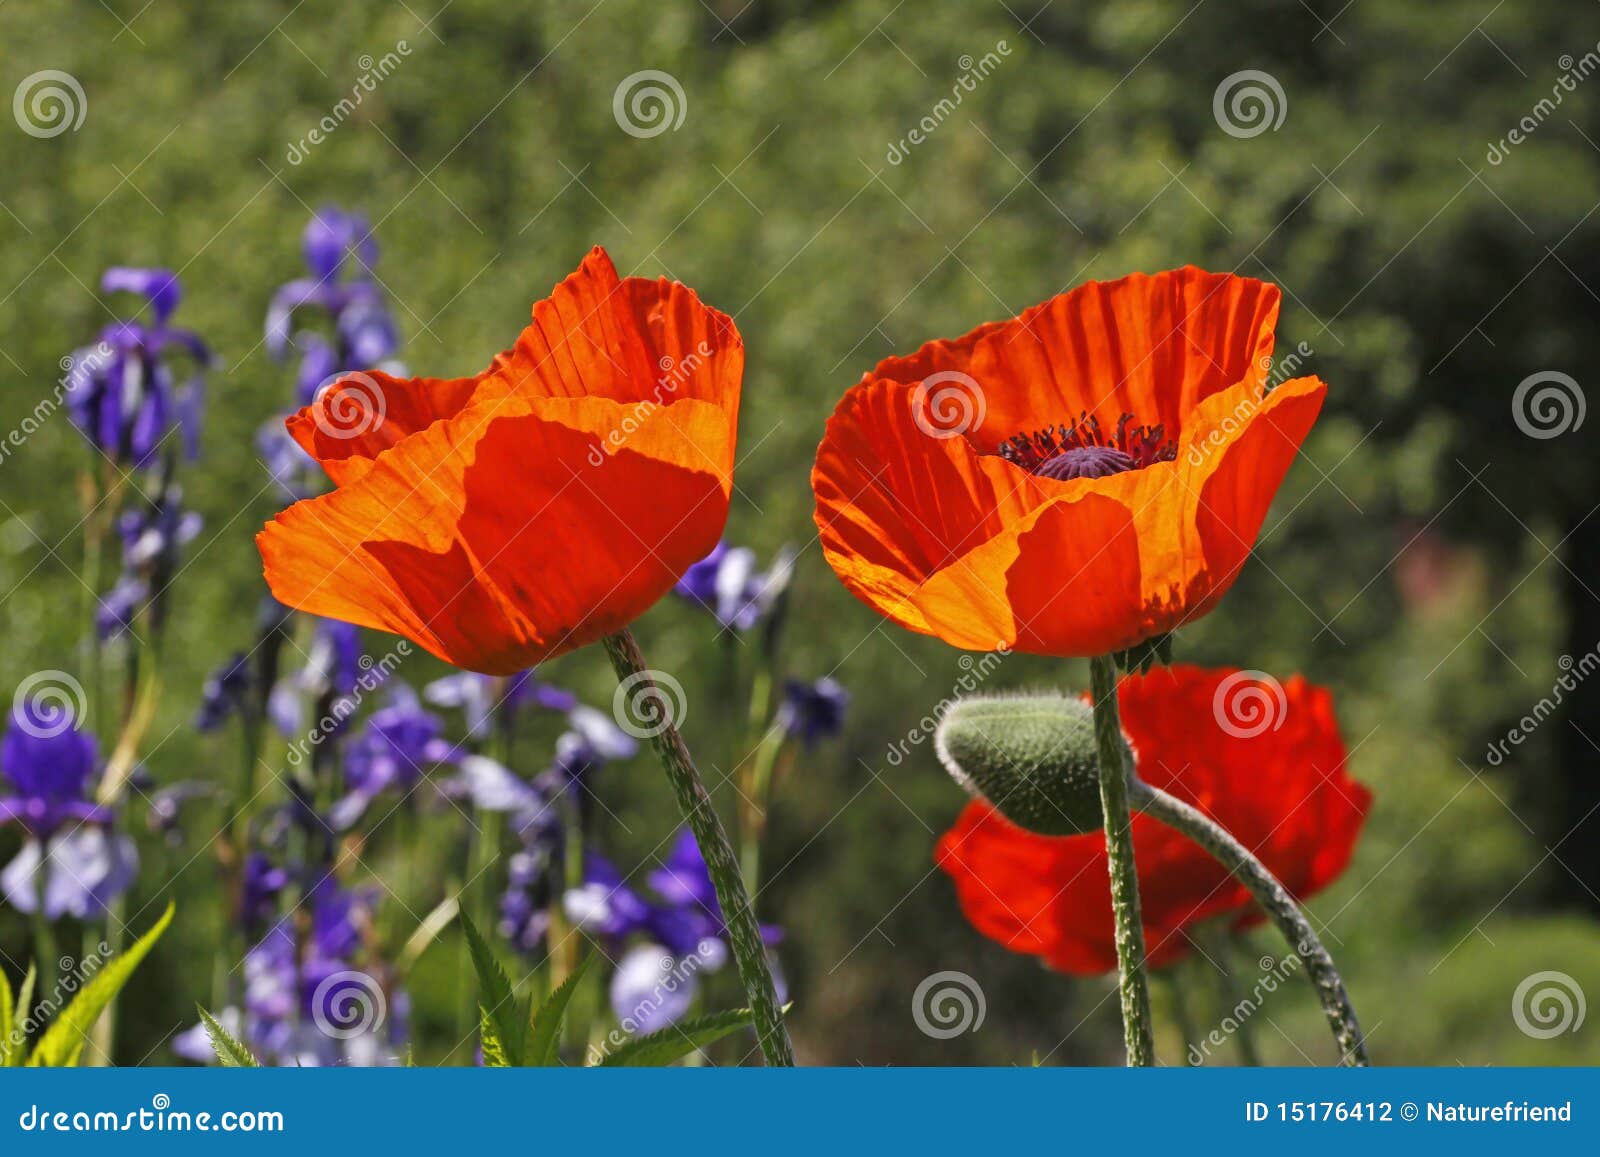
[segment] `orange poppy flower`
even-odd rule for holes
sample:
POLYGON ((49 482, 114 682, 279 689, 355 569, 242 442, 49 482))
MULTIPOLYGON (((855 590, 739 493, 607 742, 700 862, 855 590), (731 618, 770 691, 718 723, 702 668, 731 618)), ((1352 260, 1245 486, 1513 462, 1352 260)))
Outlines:
MULTIPOLYGON (((1118 696, 1123 728, 1136 754, 1137 773, 1144 781, 1199 808, 1238 838, 1300 899, 1317 893, 1345 871, 1370 804, 1371 791, 1348 775, 1330 692, 1297 676, 1281 685, 1250 672, 1177 665, 1121 680, 1118 696)), ((1039 835, 1014 825, 985 802, 973 801, 937 845, 935 861, 954 880, 963 913, 980 932, 1017 952, 1039 956, 1057 970, 1086 975, 1117 967, 1104 832, 1058 838, 1039 835)), ((1241 924, 1258 918, 1249 892, 1197 844, 1153 818, 1136 813, 1131 826, 1150 964, 1170 963, 1188 951, 1185 930, 1199 922, 1236 912, 1241 924)))
POLYGON ((732 321, 675 281, 619 277, 606 253, 597 247, 549 297, 533 306, 533 319, 514 345, 473 378, 401 380, 376 371, 344 376, 288 422, 293 437, 322 465, 338 488, 281 512, 257 537, 269 586, 280 601, 299 609, 402 635, 457 667, 504 675, 600 638, 637 618, 720 540, 731 489, 744 346, 732 321))
POLYGON ((1190 268, 1083 285, 1004 322, 989 323, 956 340, 931 342, 909 357, 888 357, 843 396, 827 426, 812 476, 823 551, 848 590, 894 622, 963 648, 1084 657, 1119 652, 1209 611, 1231 585, 1254 542, 1272 497, 1320 409, 1326 386, 1314 377, 1291 380, 1264 394, 1281 294, 1271 283, 1190 268))

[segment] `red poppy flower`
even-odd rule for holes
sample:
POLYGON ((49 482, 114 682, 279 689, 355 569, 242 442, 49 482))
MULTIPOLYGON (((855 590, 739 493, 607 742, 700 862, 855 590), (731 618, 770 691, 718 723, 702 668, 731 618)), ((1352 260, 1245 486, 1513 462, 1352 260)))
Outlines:
POLYGON ((1273 284, 1190 268, 1085 285, 1005 321, 985 325, 956 340, 931 342, 912 355, 886 359, 843 397, 829 423, 813 471, 817 523, 826 557, 848 589, 890 620, 962 647, 1085 657, 1122 651, 1209 611, 1232 584, 1254 541, 1275 492, 1320 409, 1326 386, 1314 377, 1291 380, 1263 395, 1281 294, 1273 284))
POLYGON ((548 298, 534 305, 532 324, 481 374, 463 379, 398 379, 376 371, 345 376, 288 421, 293 436, 325 469, 338 489, 284 510, 257 536, 268 582, 277 599, 299 609, 403 635, 457 667, 506 675, 624 627, 670 589, 686 569, 714 547, 724 527, 731 485, 744 346, 732 321, 676 281, 620 278, 599 247, 548 298))
MULTIPOLYGON (((1257 673, 1179 665, 1124 679, 1118 692, 1123 728, 1135 751, 1138 774, 1144 781, 1200 808, 1241 840, 1300 899, 1312 895, 1338 877, 1348 864, 1370 803, 1370 790, 1348 776, 1330 692, 1297 676, 1282 685, 1257 673)), ((1036 955, 1061 971, 1093 975, 1117 966, 1104 833, 1048 838, 1017 827, 986 804, 974 801, 940 840, 934 859, 954 880, 962 910, 977 930, 1015 951, 1036 955)), ((1132 829, 1149 961, 1156 966, 1182 957, 1188 946, 1184 930, 1198 922, 1236 912, 1241 922, 1255 918, 1249 893, 1198 845, 1150 817, 1135 814, 1132 829)))

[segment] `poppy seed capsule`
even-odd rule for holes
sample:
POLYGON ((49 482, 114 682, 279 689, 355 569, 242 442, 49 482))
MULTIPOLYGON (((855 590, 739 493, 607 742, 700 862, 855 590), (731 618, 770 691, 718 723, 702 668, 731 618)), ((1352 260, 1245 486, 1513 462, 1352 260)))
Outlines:
POLYGON ((1103 823, 1099 784, 1099 766, 1091 706, 1079 698, 1050 694, 962 699, 946 710, 935 736, 935 751, 953 778, 973 797, 988 803, 1012 822, 1032 832, 1058 837, 1100 831, 1103 823))

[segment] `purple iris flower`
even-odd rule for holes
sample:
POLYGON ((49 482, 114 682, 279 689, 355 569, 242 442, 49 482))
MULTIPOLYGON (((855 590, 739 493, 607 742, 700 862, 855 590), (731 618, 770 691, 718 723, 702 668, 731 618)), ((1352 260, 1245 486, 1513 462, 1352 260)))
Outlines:
POLYGON ((265 328, 267 350, 280 361, 293 349, 298 354, 297 385, 300 404, 309 404, 323 385, 336 374, 377 367, 401 374, 404 367, 387 364, 399 346, 398 333, 383 297, 371 274, 378 250, 365 217, 330 206, 316 212, 302 234, 303 251, 310 277, 294 279, 280 287, 269 305, 265 328), (304 313, 316 313, 330 326, 331 334, 296 326, 304 313))
POLYGON ((435 680, 424 687, 423 696, 429 703, 442 708, 463 710, 469 739, 480 740, 488 735, 491 722, 497 715, 508 724, 520 709, 531 706, 550 711, 569 712, 578 706, 577 697, 569 691, 538 680, 531 669, 503 678, 462 671, 435 680))
POLYGON ((119 321, 103 329, 96 344, 72 353, 65 380, 72 419, 90 442, 116 461, 136 466, 146 465, 175 424, 181 431, 189 457, 197 452, 204 370, 211 364, 211 353, 195 333, 166 324, 182 295, 176 275, 167 270, 114 267, 104 273, 101 287, 107 292, 130 292, 146 298, 152 316, 149 325, 133 320, 119 321), (182 387, 176 383, 171 353, 184 353, 195 369, 182 387))
POLYGON ((68 914, 81 919, 98 915, 110 900, 131 886, 137 870, 137 852, 131 840, 109 830, 113 812, 89 797, 99 769, 96 740, 76 727, 69 713, 29 701, 18 705, 0 745, 0 768, 10 793, 0 796, 0 823, 16 822, 27 834, 21 851, 0 873, 0 890, 11 904, 26 914, 41 910, 49 921, 68 914))
POLYGON ((352 695, 364 678, 368 687, 383 679, 383 671, 373 674, 374 664, 363 648, 359 628, 352 624, 335 619, 317 618, 304 667, 296 674, 277 683, 269 694, 268 714, 279 731, 287 737, 295 736, 303 727, 303 696, 316 700, 338 699, 352 695))
POLYGON ((105 642, 128 633, 141 611, 150 606, 153 629, 161 629, 166 585, 177 569, 179 548, 199 534, 202 523, 200 515, 183 509, 181 487, 169 479, 163 479, 151 504, 124 511, 117 524, 122 546, 122 570, 115 584, 99 601, 96 611, 97 634, 105 642))
MULTIPOLYGON (((312 929, 303 946, 297 942, 292 917, 276 922, 244 957, 244 1004, 219 1011, 218 1020, 265 1064, 303 1066, 394 1064, 405 1035, 410 1007, 403 991, 385 989, 380 982, 381 969, 360 968, 353 962, 362 947, 364 930, 370 925, 376 900, 374 889, 346 889, 325 878, 308 897, 312 929)), ((201 1025, 175 1036, 172 1048, 181 1057, 204 1064, 216 1061, 201 1025)))
POLYGON ((193 800, 208 799, 216 797, 217 789, 214 784, 197 780, 181 781, 164 787, 152 789, 151 784, 140 782, 149 778, 147 774, 133 778, 134 785, 142 792, 148 792, 148 808, 145 821, 151 831, 164 837, 169 845, 178 846, 184 841, 181 822, 183 807, 193 800))
POLYGON ((255 681, 248 654, 238 652, 207 678, 202 691, 202 702, 195 720, 196 729, 204 733, 216 730, 231 717, 244 711, 254 687, 255 681))
POLYGON ((689 568, 674 588, 675 593, 708 609, 724 628, 746 631, 755 627, 774 610, 792 578, 794 557, 791 548, 783 547, 765 572, 757 571, 755 551, 742 547, 730 547, 720 541, 707 556, 689 568))
POLYGON ((276 911, 278 898, 291 881, 287 870, 272 863, 267 856, 259 852, 250 852, 245 861, 237 917, 247 934, 253 934, 270 922, 276 911))
POLYGON ((414 691, 404 683, 393 686, 386 705, 372 715, 354 739, 345 755, 345 779, 351 790, 330 809, 329 817, 335 828, 343 831, 354 824, 378 795, 389 790, 408 792, 424 779, 428 768, 442 763, 457 764, 461 758, 456 748, 443 737, 442 719, 423 709, 414 691))
MULTIPOLYGON (((720 970, 729 958, 728 934, 706 865, 691 832, 683 830, 662 865, 647 876, 653 899, 629 887, 611 862, 593 852, 586 857, 583 883, 563 894, 563 906, 569 921, 586 932, 616 944, 636 935, 643 938, 625 953, 611 981, 610 997, 616 1018, 631 1032, 649 1032, 675 1022, 691 1007, 697 989, 696 974, 720 970)), ((770 945, 781 939, 782 931, 774 926, 762 926, 763 939, 770 945)))
POLYGON ((777 722, 789 736, 800 739, 808 749, 820 740, 837 734, 842 730, 851 694, 837 681, 829 676, 812 682, 790 679, 786 681, 783 699, 778 709, 777 722))

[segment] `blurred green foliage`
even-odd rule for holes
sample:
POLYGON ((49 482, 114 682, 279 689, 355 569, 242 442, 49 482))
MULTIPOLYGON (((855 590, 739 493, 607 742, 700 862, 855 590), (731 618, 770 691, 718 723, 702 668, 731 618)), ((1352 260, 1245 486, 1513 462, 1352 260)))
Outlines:
MULTIPOLYGON (((8 429, 56 382, 59 359, 112 316, 94 287, 107 264, 178 268, 188 295, 178 316, 217 349, 204 446, 185 488, 207 523, 178 582, 163 705, 145 757, 156 780, 232 775, 232 752, 189 728, 203 675, 247 638, 261 579, 251 533, 275 508, 252 436, 292 395, 291 373, 264 356, 261 319, 274 286, 299 273, 298 232, 312 208, 330 200, 369 213, 413 370, 443 377, 476 371, 521 328, 529 305, 601 242, 625 273, 675 276, 736 317, 749 349, 731 538, 768 554, 787 541, 802 548, 786 663, 795 675, 835 674, 856 695, 847 736, 805 758, 779 788, 762 914, 785 925, 797 1044, 805 1061, 843 1063, 1102 1063, 1119 1055, 1109 983, 1058 978, 982 939, 965 924, 929 853, 963 801, 924 745, 895 767, 884 756, 964 673, 950 648, 882 624, 838 587, 816 549, 807 472, 826 415, 841 391, 882 356, 1010 314, 1083 280, 1190 263, 1276 280, 1286 290, 1279 356, 1303 342, 1330 389, 1328 408, 1281 492, 1252 563, 1219 611, 1181 634, 1180 658, 1305 674, 1336 689, 1355 772, 1378 796, 1355 866, 1315 905, 1382 1063, 1600 1062, 1595 1027, 1541 1041, 1517 1031, 1509 1002, 1523 976, 1558 968, 1600 999, 1597 734, 1577 705, 1492 770, 1483 750, 1554 684, 1557 658, 1596 646, 1593 427, 1534 441, 1512 423, 1511 391, 1535 370, 1590 371, 1600 282, 1600 80, 1581 86, 1498 166, 1485 155, 1600 37, 1596 11, 1522 0, 1479 6, 1128 0, 1117 4, 750 0, 553 0, 528 7, 475 0, 317 4, 14 0, 0 8, 0 92, 45 67, 72 72, 89 96, 81 131, 37 140, 0 123, 0 396, 8 429), (909 1013, 917 981, 941 968, 972 973, 988 997, 984 1028, 944 1042, 923 1037, 909 1013), (643 140, 618 130, 612 92, 641 68, 671 72, 688 101, 681 128, 643 140), (1244 68, 1271 73, 1288 101, 1281 127, 1244 140, 1221 131, 1211 108, 1218 84, 1244 68), (346 123, 294 165, 286 154, 380 56, 404 40, 410 53, 346 123), (1004 41, 1010 53, 901 164, 885 156, 978 59, 1004 41)), ((57 419, 0 466, 1 688, 42 667, 80 664, 78 435, 57 419)), ((135 912, 177 897, 183 915, 124 1005, 119 1062, 166 1062, 165 1041, 210 989, 216 873, 205 847, 148 840, 135 912)), ((690 608, 670 602, 636 628, 654 664, 679 673, 691 697, 687 733, 715 782, 725 776, 744 721, 721 691, 726 665, 754 663, 690 608)), ((644 756, 602 780, 624 865, 657 852, 677 817, 644 756)), ((423 1062, 445 1056, 464 968, 444 946, 426 953, 410 980, 423 1062)), ((1293 984, 1274 995, 1256 1035, 1271 1062, 1328 1059, 1312 996, 1293 984)), ((419 898, 448 871, 429 844, 378 849, 375 871, 409 870, 419 898)), ((1084 685, 1082 666, 1015 656, 992 685, 1084 685)), ((549 673, 603 704, 611 687, 602 657, 579 652, 549 673)), ((28 938, 15 913, 0 912, 0 946, 14 975, 28 938)), ((1203 1027, 1217 1018, 1201 976, 1190 1015, 1203 1027)), ((1267 930, 1253 932, 1240 960, 1280 951, 1267 930)), ((1166 1017, 1162 1052, 1175 1062, 1181 1048, 1166 1017)))

